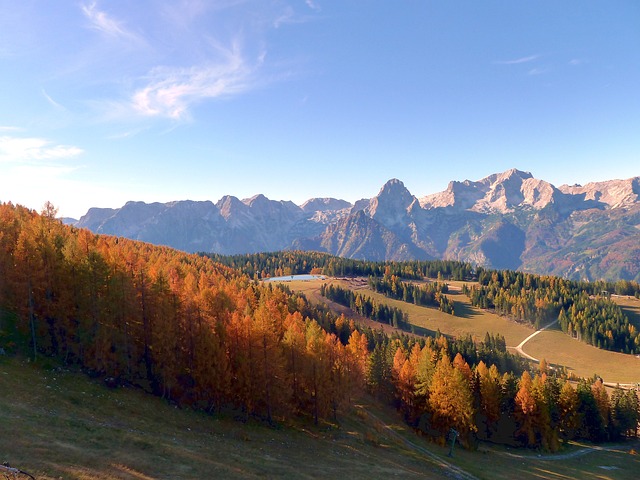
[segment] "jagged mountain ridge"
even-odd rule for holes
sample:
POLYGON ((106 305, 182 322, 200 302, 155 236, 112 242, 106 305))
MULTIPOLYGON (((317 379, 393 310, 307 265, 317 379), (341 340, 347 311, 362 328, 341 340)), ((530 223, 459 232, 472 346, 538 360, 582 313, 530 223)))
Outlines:
POLYGON ((543 274, 551 273, 579 279, 640 279, 640 177, 558 187, 533 177, 531 173, 512 169, 474 181, 452 181, 445 191, 417 198, 397 179, 389 180, 374 198, 360 200, 354 205, 344 200, 329 198, 310 199, 300 207, 289 201, 273 201, 260 194, 243 200, 227 195, 214 204, 210 202, 180 201, 165 203, 129 202, 119 209, 92 208, 75 224, 98 233, 117 235, 185 250, 229 254, 289 249, 318 250, 346 257, 373 260, 454 259, 497 268, 521 269, 543 274))

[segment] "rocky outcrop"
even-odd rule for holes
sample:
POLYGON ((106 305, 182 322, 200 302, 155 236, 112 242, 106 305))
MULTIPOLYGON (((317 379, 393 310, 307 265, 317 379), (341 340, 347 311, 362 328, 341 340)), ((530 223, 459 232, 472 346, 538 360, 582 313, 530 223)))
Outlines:
POLYGON ((579 197, 585 201, 591 201, 599 203, 603 205, 607 208, 613 208, 628 207, 640 202, 640 177, 635 177, 624 180, 613 180, 601 182, 595 182, 589 183, 584 186, 578 185, 569 186, 565 185, 560 186, 559 190, 564 193, 575 197, 579 197))
POLYGON ((522 208, 542 209, 551 203, 557 203, 563 193, 547 182, 536 179, 528 172, 523 172, 516 169, 512 169, 500 174, 494 174, 475 182, 467 180, 463 182, 450 182, 446 191, 426 196, 420 199, 421 207, 428 209, 449 207, 458 211, 467 210, 485 213, 509 213, 522 208))

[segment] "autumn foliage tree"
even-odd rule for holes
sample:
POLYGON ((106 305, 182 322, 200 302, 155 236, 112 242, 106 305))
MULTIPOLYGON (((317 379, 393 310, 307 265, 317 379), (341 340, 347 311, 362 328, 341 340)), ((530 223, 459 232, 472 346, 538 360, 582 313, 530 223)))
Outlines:
POLYGON ((55 218, 55 209, 49 205, 40 214, 5 203, 0 208, 0 305, 16 313, 14 341, 27 346, 33 357, 54 356, 69 364, 78 364, 94 374, 109 377, 112 381, 136 385, 174 402, 213 412, 230 408, 271 422, 296 414, 312 416, 316 422, 336 416, 363 385, 368 353, 367 340, 342 319, 341 338, 329 331, 335 323, 322 326, 314 319, 301 315, 311 310, 305 300, 275 287, 256 283, 246 276, 203 257, 119 238, 102 236, 64 225, 55 218))
POLYGON ((474 420, 474 404, 468 380, 460 369, 453 366, 447 355, 443 355, 438 362, 434 371, 429 399, 429 404, 432 414, 432 426, 438 430, 443 439, 452 427, 456 429, 463 441, 469 442, 469 434, 477 430, 474 420))

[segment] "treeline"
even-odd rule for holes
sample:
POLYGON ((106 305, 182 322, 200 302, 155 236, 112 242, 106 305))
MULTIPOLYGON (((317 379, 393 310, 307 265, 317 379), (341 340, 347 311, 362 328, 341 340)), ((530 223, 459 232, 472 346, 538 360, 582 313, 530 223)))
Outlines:
MULTIPOLYGON (((545 361, 541 364, 540 371, 533 374, 526 370, 519 377, 513 373, 501 373, 495 365, 488 366, 483 360, 471 367, 462 354, 456 354, 452 361, 450 355, 444 354, 438 349, 438 342, 417 343, 406 346, 397 346, 386 353, 378 354, 387 376, 394 387, 395 400, 406 421, 416 429, 444 441, 451 428, 456 429, 464 446, 473 448, 477 439, 556 451, 562 441, 581 439, 597 442, 620 439, 625 436, 637 436, 640 417, 640 407, 636 391, 616 389, 609 395, 600 379, 581 380, 576 388, 568 382, 548 373, 545 361)), ((372 355, 372 365, 377 355, 375 349, 372 355)))
POLYGON ((593 294, 612 295, 610 294, 629 296, 635 296, 636 298, 640 298, 640 285, 638 282, 626 280, 619 280, 614 282, 596 281, 589 283, 589 292, 593 294))
POLYGON ((454 308, 454 301, 450 299, 445 295, 448 291, 448 284, 441 282, 430 282, 422 285, 418 285, 403 281, 398 277, 394 275, 386 275, 382 277, 369 277, 368 283, 371 289, 388 297, 421 306, 425 306, 434 307, 445 313, 455 315, 454 308))
POLYGON ((313 273, 320 273, 325 275, 341 277, 394 275, 398 277, 409 279, 421 279, 425 277, 453 280, 469 280, 475 278, 475 270, 471 264, 455 261, 442 260, 424 261, 389 262, 376 262, 343 258, 324 253, 309 251, 283 251, 279 252, 234 255, 230 256, 215 254, 203 254, 222 264, 241 271, 254 279, 262 279, 271 277, 313 273))
POLYGON ((345 288, 330 283, 321 285, 320 293, 330 300, 350 308, 354 311, 363 316, 382 323, 388 324, 394 327, 406 330, 410 328, 407 313, 400 309, 377 302, 369 297, 345 288))
POLYGON ((0 316, 0 345, 6 352, 21 348, 34 358, 55 357, 66 363, 79 365, 89 373, 111 379, 109 383, 136 385, 176 403, 208 411, 231 410, 270 421, 299 414, 315 418, 333 418, 364 381, 368 351, 367 338, 342 319, 339 327, 344 343, 334 334, 324 330, 316 319, 302 316, 311 310, 303 298, 269 286, 265 286, 204 257, 119 238, 96 235, 60 224, 51 205, 40 215, 23 208, 0 204, 0 304, 13 313, 0 316))
POLYGON ((516 320, 533 324, 537 328, 548 322, 558 318, 562 331, 600 348, 632 354, 640 352, 640 334, 618 305, 596 288, 596 284, 577 282, 551 276, 541 276, 522 272, 486 270, 478 268, 478 286, 464 287, 462 292, 468 295, 472 304, 484 309, 493 309, 499 314, 506 315, 516 320))

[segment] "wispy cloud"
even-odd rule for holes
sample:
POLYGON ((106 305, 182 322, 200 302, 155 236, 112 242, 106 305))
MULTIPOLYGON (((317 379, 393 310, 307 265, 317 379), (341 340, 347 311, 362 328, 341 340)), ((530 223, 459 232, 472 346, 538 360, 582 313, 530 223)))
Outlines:
POLYGON ((571 66, 579 66, 584 64, 588 62, 582 59, 575 58, 573 59, 572 59, 567 63, 571 66))
POLYGON ((75 146, 56 144, 46 139, 33 137, 18 137, 5 135, 0 137, 0 163, 40 163, 46 161, 67 159, 78 156, 83 153, 82 149, 75 146))
POLYGON ((273 25, 276 29, 283 25, 288 24, 296 23, 297 22, 295 13, 293 9, 289 5, 273 20, 273 25))
POLYGON ((48 102, 51 105, 57 109, 64 110, 66 110, 64 106, 57 102, 49 95, 47 93, 43 88, 41 92, 44 97, 48 102))
MULTIPOLYGON (((65 197, 75 197, 83 185, 70 181, 70 175, 82 166, 70 161, 84 152, 77 146, 57 144, 46 139, 34 137, 22 137, 3 135, 0 139, 0 191, 3 201, 9 201, 22 204, 31 208, 37 208, 51 199, 55 204, 65 197)), ((74 205, 73 201, 79 198, 66 198, 68 205, 74 205)), ((87 198, 92 198, 92 194, 87 192, 87 198)))
MULTIPOLYGON (((275 15, 272 24, 274 28, 279 28, 284 25, 293 25, 306 23, 314 19, 313 14, 307 13, 298 13, 289 5, 287 5, 275 15)), ((320 12, 322 10, 318 5, 311 1, 307 1, 306 3, 308 7, 316 13, 320 12)))
MULTIPOLYGON (((314 1, 302 6, 306 13, 298 13, 292 6, 278 0, 274 2, 262 2, 258 0, 221 0, 214 2, 203 0, 176 0, 150 13, 144 24, 145 39, 151 53, 138 56, 136 52, 128 56, 129 73, 117 78, 115 83, 119 98, 112 96, 85 102, 100 112, 100 120, 108 122, 119 121, 129 124, 145 119, 167 119, 175 121, 190 120, 194 106, 203 102, 225 97, 235 96, 291 76, 292 66, 285 61, 271 62, 268 56, 268 32, 288 24, 296 24, 312 20, 310 10, 316 10, 314 1), (138 58, 138 62, 129 61, 138 58)), ((89 3, 85 0, 82 10, 93 28, 112 38, 123 38, 132 34, 122 22, 102 11, 97 3, 89 3)))
POLYGON ((550 70, 547 68, 533 68, 529 70, 527 74, 531 76, 540 75, 547 73, 550 70))
POLYGON ((125 28, 122 23, 108 14, 104 11, 98 9, 96 2, 81 5, 81 9, 86 18, 89 20, 89 26, 94 29, 111 38, 137 42, 138 43, 142 43, 142 39, 136 34, 125 28))
POLYGON ((309 8, 313 9, 311 10, 320 11, 321 9, 321 8, 315 0, 306 0, 305 2, 309 8))
POLYGON ((252 76, 265 57, 262 53, 253 64, 245 59, 238 43, 234 42, 232 47, 223 51, 222 57, 219 61, 185 68, 171 67, 158 67, 152 70, 146 78, 146 85, 136 90, 132 97, 132 107, 139 114, 150 117, 162 117, 178 120, 188 118, 189 114, 189 108, 203 99, 217 98, 237 94, 247 90, 252 86, 252 76))
POLYGON ((536 54, 532 55, 515 59, 509 60, 500 60, 492 62, 495 64, 504 65, 513 65, 527 63, 531 62, 540 58, 540 55, 536 54))
POLYGON ((128 130, 123 131, 107 136, 107 139, 112 140, 121 140, 130 138, 134 137, 149 128, 139 128, 128 130))

